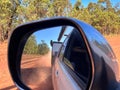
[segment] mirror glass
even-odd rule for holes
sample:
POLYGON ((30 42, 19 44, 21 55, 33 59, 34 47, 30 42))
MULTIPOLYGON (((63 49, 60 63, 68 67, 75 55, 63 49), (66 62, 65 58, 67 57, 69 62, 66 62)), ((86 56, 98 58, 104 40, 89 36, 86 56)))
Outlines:
MULTIPOLYGON (((52 52, 53 54, 52 49, 52 43, 54 47, 55 46, 54 42, 59 42, 59 48, 61 47, 60 44, 62 44, 62 43, 71 32, 72 32, 73 28, 72 26, 57 26, 59 27, 54 27, 41 30, 38 30, 31 35, 30 36, 27 41, 24 47, 21 63, 21 76, 23 83, 32 89, 39 90, 53 90, 52 79, 51 65, 52 61, 52 52)), ((55 50, 53 50, 53 51, 57 51, 55 50)), ((58 50, 60 49, 56 49, 58 50)))

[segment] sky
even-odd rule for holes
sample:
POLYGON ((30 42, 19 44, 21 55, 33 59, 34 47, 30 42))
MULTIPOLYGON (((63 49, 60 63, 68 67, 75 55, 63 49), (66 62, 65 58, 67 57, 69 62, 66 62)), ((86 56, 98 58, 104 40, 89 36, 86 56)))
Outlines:
MULTIPOLYGON (((83 6, 86 7, 87 7, 87 5, 91 2, 97 3, 98 0, 81 0, 83 6)), ((115 4, 119 2, 120 2, 120 0, 110 0, 113 6, 117 5, 115 4)), ((73 6, 77 0, 70 0, 72 4, 73 6)))
MULTIPOLYGON (((42 40, 46 41, 44 42, 47 43, 50 48, 51 46, 50 47, 50 42, 51 40, 55 41, 59 41, 57 40, 62 27, 60 26, 56 27, 54 27, 46 29, 41 30, 37 30, 39 31, 33 33, 33 35, 35 35, 37 43, 37 44, 41 43, 41 39, 42 40)), ((66 28, 65 34, 69 35, 68 34, 73 30, 73 27, 69 26, 66 28)), ((63 42, 65 40, 66 36, 63 36, 61 40, 63 42)))

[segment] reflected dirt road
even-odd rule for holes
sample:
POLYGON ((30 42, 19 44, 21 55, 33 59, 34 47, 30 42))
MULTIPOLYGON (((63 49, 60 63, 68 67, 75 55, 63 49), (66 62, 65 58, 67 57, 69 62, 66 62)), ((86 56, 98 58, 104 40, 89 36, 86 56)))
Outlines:
POLYGON ((23 82, 27 85, 32 89, 37 90, 53 90, 52 81, 51 66, 51 54, 49 53, 46 55, 42 56, 38 55, 40 56, 36 55, 23 55, 22 59, 22 63, 21 68, 22 66, 21 74, 22 72, 22 78, 23 82))

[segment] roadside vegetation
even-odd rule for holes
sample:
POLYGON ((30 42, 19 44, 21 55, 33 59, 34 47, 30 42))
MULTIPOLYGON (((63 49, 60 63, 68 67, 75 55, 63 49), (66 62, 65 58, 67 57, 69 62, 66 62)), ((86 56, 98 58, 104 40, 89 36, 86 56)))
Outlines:
POLYGON ((110 1, 111 0, 98 0, 97 3, 90 2, 88 5, 89 6, 84 6, 81 1, 82 0, 76 0, 75 4, 72 4, 70 0, 1 0, 0 5, 0 41, 2 42, 7 39, 14 28, 18 25, 29 21, 38 20, 45 18, 47 18, 57 16, 61 16, 72 17, 86 22, 90 24, 96 28, 103 34, 108 34, 106 35, 113 34, 120 34, 120 2, 117 3, 113 5, 110 1))
POLYGON ((44 55, 48 53, 50 49, 49 48, 47 44, 46 44, 44 40, 41 40, 41 43, 37 44, 36 39, 37 38, 33 35, 31 35, 27 41, 25 45, 24 49, 23 53, 24 51, 24 54, 30 54, 37 55, 35 54, 40 55, 44 55))

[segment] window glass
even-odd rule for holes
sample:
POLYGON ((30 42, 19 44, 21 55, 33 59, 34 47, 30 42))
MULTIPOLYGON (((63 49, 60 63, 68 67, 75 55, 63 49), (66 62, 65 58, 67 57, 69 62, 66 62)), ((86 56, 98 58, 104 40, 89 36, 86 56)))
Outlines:
POLYGON ((62 38, 61 38, 60 42, 63 42, 62 46, 60 50, 59 57, 60 60, 62 60, 65 50, 66 46, 67 45, 70 34, 72 32, 73 28, 72 26, 67 26, 64 33, 63 34, 62 38))
POLYGON ((80 77, 80 79, 86 83, 87 83, 90 73, 90 62, 88 54, 85 43, 79 32, 78 32, 75 28, 71 34, 66 47, 64 55, 64 59, 63 60, 66 65, 74 72, 75 72, 78 77, 80 77))
POLYGON ((59 56, 60 61, 63 57, 66 45, 67 45, 68 38, 67 37, 62 45, 59 55, 59 56))

